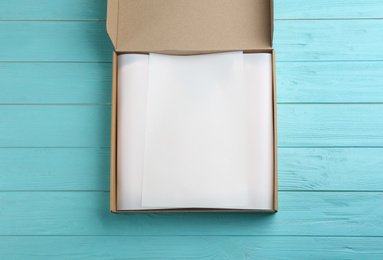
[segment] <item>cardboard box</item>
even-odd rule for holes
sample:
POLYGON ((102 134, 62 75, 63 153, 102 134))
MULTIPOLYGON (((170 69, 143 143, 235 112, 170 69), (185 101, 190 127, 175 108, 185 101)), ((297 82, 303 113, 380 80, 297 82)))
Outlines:
POLYGON ((108 0, 107 19, 107 30, 115 49, 113 56, 113 84, 112 107, 111 148, 111 167, 110 210, 114 213, 120 213, 137 212, 141 213, 154 212, 257 212, 266 210, 213 209, 182 209, 150 210, 133 210, 125 211, 117 210, 117 197, 116 190, 117 174, 116 169, 117 127, 117 80, 118 74, 117 55, 125 53, 155 53, 185 55, 232 51, 243 51, 247 53, 271 53, 273 60, 272 66, 273 84, 274 160, 274 210, 266 212, 276 212, 278 207, 277 180, 277 140, 275 62, 275 53, 272 48, 273 36, 273 0, 227 0, 223 1, 209 0, 108 0))

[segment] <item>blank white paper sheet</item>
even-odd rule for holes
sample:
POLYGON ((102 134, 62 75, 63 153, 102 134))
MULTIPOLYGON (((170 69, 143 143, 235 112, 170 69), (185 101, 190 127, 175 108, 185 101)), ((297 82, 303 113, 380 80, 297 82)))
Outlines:
POLYGON ((117 127, 117 210, 137 210, 144 209, 141 205, 142 183, 142 179, 144 159, 145 135, 146 114, 148 81, 148 76, 149 56, 142 54, 127 54, 118 56, 118 64, 117 127))
POLYGON ((274 161, 273 100, 272 75, 272 58, 271 54, 265 53, 257 53, 255 54, 244 54, 244 71, 247 96, 246 102, 247 106, 246 113, 248 121, 248 132, 247 137, 249 148, 247 155, 249 159, 248 171, 249 203, 244 209, 273 210, 274 186, 274 161))
POLYGON ((132 54, 119 55, 118 76, 117 149, 117 210, 132 210, 170 208, 208 208, 273 209, 273 114, 272 91, 272 59, 270 54, 244 54, 240 51, 214 54, 185 56, 153 54, 148 55, 132 54))
POLYGON ((243 82, 243 52, 231 52, 206 55, 178 56, 155 54, 150 54, 149 63, 149 80, 144 170, 142 201, 142 206, 169 207, 212 207, 225 208, 240 207, 248 204, 247 170, 246 119, 244 114, 246 94, 243 82))

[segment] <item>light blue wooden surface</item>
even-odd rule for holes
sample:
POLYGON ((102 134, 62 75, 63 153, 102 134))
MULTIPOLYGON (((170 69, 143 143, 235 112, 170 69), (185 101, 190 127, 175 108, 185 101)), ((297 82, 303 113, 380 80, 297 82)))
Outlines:
POLYGON ((274 45, 277 61, 279 184, 279 212, 275 214, 154 214, 113 215, 109 213, 109 186, 111 75, 111 45, 105 30, 106 0, 0 0, 0 259, 80 259, 93 257, 98 259, 129 258, 157 259, 161 258, 248 259, 383 259, 383 6, 383 0, 275 0, 275 28, 274 45))

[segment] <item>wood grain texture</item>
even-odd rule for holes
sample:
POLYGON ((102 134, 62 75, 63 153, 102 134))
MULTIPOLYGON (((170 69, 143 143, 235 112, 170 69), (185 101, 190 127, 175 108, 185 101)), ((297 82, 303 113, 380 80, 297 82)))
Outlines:
POLYGON ((274 0, 274 10, 276 19, 323 19, 366 18, 382 18, 382 13, 383 5, 382 1, 378 0, 313 0, 309 1, 301 0, 274 0))
POLYGON ((322 236, 383 236, 383 208, 379 206, 383 204, 383 192, 279 192, 279 212, 275 214, 259 213, 180 213, 124 214, 110 214, 109 209, 109 192, 39 192, 0 192, 0 235, 139 235, 143 236, 156 235, 180 236, 195 235, 247 235, 251 236, 274 235, 294 236, 299 235, 322 236))
POLYGON ((65 190, 96 191, 109 191, 110 148, 0 148, 0 174, 1 178, 0 185, 0 191, 8 190, 12 191, 21 190, 27 191, 40 190, 52 190, 61 191, 65 190))
POLYGON ((0 89, 0 104, 111 104, 111 99, 112 63, 6 63, 0 63, 0 76, 2 80, 2 86, 0 89))
POLYGON ((383 146, 383 105, 278 105, 278 145, 282 147, 307 147, 318 146, 339 147, 364 146, 379 147, 383 146))
POLYGON ((106 12, 107 0, 33 0, 32 4, 30 0, 13 0, 11 1, 2 1, 0 11, 0 20, 105 20, 106 16, 106 12))
POLYGON ((356 60, 375 60, 383 61, 383 19, 379 20, 314 20, 310 21, 304 20, 285 20, 275 21, 274 42, 273 46, 276 50, 276 61, 336 61, 341 60, 345 61, 356 60))
POLYGON ((2 123, 0 126, 0 147, 110 147, 110 134, 111 110, 109 105, 60 105, 56 106, 44 105, 31 106, 21 105, 4 105, 0 107, 0 120, 2 123))
POLYGON ((383 253, 382 245, 383 237, 366 237, 362 238, 354 237, 294 237, 232 236, 194 236, 190 237, 184 236, 154 236, 150 237, 132 236, 99 236, 63 237, 59 236, 39 237, 0 237, 0 258, 5 259, 24 259, 27 254, 29 259, 82 259, 86 258, 107 259, 119 258, 124 259, 295 259, 375 259, 380 260, 383 253), (22 252, 19 248, 25 248, 22 252))
MULTIPOLYGON (((0 104, 111 104, 111 74, 112 67, 111 63, 33 63, 5 62, 0 64, 0 76, 2 80, 2 88, 0 88, 0 104)), ((383 62, 277 62, 277 103, 308 103, 312 102, 319 103, 383 103, 383 62)))
POLYGON ((276 64, 277 78, 277 101, 280 103, 383 103, 383 62, 280 62, 276 64))
MULTIPOLYGON (((0 191, 109 191, 109 166, 110 152, 108 148, 3 148, 0 151, 0 191)), ((327 191, 382 191, 383 176, 381 172, 383 168, 383 148, 278 148, 279 191, 315 191, 320 190, 327 191)))
POLYGON ((309 190, 364 191, 383 191, 383 176, 382 172, 383 166, 383 148, 278 148, 278 177, 280 190, 309 190))
POLYGON ((0 23, 0 30, 3 34, 0 38, 0 61, 45 61, 66 62, 71 61, 80 62, 100 62, 112 60, 112 55, 113 47, 107 34, 105 21, 32 21, 28 22, 24 21, 4 21, 0 23))
MULTIPOLYGON (((276 61, 315 61, 360 60, 383 61, 383 19, 379 20, 275 20, 274 47, 276 51, 276 61)), ((65 22, 49 21, 38 21, 28 22, 24 21, 12 22, 6 21, 0 23, 0 30, 4 33, 0 40, 0 61, 49 61, 72 62, 100 62, 111 61, 113 48, 105 29, 105 21, 69 21, 65 22)))

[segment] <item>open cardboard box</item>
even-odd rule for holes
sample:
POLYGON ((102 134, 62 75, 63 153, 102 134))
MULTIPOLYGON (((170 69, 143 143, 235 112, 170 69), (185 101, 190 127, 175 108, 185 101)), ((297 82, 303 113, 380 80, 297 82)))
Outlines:
POLYGON ((117 211, 117 194, 116 190, 117 174, 117 95, 117 82, 118 72, 117 55, 127 53, 155 53, 185 55, 232 51, 243 51, 247 53, 271 53, 273 60, 272 66, 273 84, 274 162, 274 187, 273 210, 267 212, 277 212, 277 141, 275 63, 275 54, 272 48, 273 36, 273 0, 227 0, 223 1, 209 0, 108 0, 107 19, 107 30, 115 49, 113 56, 113 84, 112 107, 111 148, 111 167, 110 210, 114 213, 138 212, 142 213, 153 212, 257 212, 266 210, 216 209, 175 209, 141 210, 117 211))

